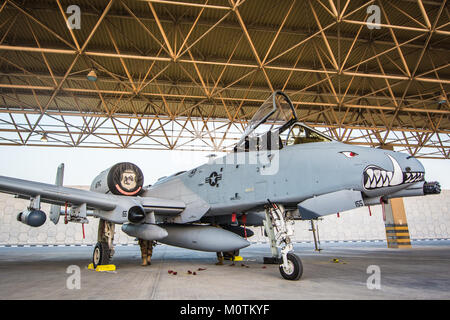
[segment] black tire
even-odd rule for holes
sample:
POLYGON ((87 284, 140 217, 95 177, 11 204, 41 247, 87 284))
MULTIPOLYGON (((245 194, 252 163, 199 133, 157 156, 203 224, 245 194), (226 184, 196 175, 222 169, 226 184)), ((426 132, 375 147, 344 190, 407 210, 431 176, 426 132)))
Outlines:
POLYGON ((280 272, 283 278, 287 280, 299 280, 301 277, 303 272, 303 268, 301 260, 297 255, 290 253, 287 254, 288 263, 290 266, 290 270, 285 270, 285 269, 282 264, 279 266, 280 272))
POLYGON ((94 249, 93 256, 93 260, 92 258, 94 268, 95 268, 99 265, 104 265, 109 264, 110 260, 110 250, 108 244, 105 242, 97 242, 97 243, 94 249))

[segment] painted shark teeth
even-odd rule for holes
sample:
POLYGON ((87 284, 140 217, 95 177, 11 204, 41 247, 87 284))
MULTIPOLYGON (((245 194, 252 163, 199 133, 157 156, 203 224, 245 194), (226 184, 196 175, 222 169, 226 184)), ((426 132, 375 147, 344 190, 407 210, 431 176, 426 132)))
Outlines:
POLYGON ((367 168, 364 173, 364 187, 367 189, 373 189, 383 187, 390 186, 393 174, 392 172, 389 172, 378 167, 373 166, 368 168, 367 168))
MULTIPOLYGON (((393 183, 392 178, 394 173, 381 169, 382 168, 372 166, 366 169, 364 173, 364 187, 367 189, 373 189, 382 187, 386 187, 398 185, 393 183)), ((424 179, 424 172, 407 172, 403 174, 403 183, 413 183, 425 180, 424 179)))
POLYGON ((391 160, 393 164, 394 171, 388 171, 376 166, 370 166, 366 168, 363 175, 364 177, 364 185, 365 189, 374 189, 383 187, 396 186, 401 184, 418 182, 424 180, 424 172, 402 172, 399 165, 396 160, 392 157, 388 155, 391 160))
POLYGON ((407 172, 405 173, 404 174, 404 182, 407 183, 411 183, 421 181, 424 179, 424 173, 422 172, 407 172))

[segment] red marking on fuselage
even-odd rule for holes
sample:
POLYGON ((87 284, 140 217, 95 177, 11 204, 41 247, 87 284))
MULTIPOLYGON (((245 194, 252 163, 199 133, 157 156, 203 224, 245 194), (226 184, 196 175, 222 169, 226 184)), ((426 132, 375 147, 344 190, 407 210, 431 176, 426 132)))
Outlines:
POLYGON ((122 194, 128 196, 132 196, 137 194, 141 189, 141 187, 140 187, 134 192, 127 192, 121 189, 119 185, 117 184, 115 185, 118 191, 122 194))

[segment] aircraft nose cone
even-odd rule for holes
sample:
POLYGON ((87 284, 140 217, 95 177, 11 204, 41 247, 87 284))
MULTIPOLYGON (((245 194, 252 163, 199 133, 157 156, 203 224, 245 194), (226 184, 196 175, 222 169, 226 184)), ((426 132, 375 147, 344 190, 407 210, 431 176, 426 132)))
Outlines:
POLYGON ((407 161, 405 170, 403 171, 409 171, 408 168, 412 171, 425 172, 425 169, 421 162, 412 156, 407 155, 407 161))
POLYGON ((406 154, 395 152, 389 152, 384 154, 388 159, 389 164, 385 161, 379 162, 384 164, 378 166, 376 165, 369 165, 364 171, 363 176, 365 189, 368 190, 380 188, 397 186, 408 183, 413 183, 423 181, 425 173, 422 164, 416 159, 406 154))
POLYGON ((408 155, 409 154, 398 153, 399 162, 401 166, 401 169, 403 173, 403 184, 423 181, 425 177, 425 170, 421 162, 412 156, 408 155))

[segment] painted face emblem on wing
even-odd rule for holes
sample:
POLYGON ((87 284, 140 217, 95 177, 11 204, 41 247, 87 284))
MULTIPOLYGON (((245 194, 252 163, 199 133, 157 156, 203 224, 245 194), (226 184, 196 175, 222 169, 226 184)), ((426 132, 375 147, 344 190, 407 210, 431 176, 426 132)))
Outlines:
POLYGON ((378 188, 396 186, 401 184, 408 183, 418 182, 424 180, 424 172, 407 172, 403 173, 400 166, 396 160, 392 156, 388 155, 393 165, 393 171, 388 171, 384 169, 377 166, 372 165, 367 167, 364 171, 363 175, 364 183, 364 189, 369 190, 378 188))
POLYGON ((129 190, 133 190, 136 186, 137 184, 136 180, 137 180, 135 171, 130 170, 126 170, 122 173, 121 178, 121 186, 125 189, 129 190))
POLYGON ((209 177, 205 178, 205 182, 208 183, 209 183, 210 186, 215 187, 213 186, 218 186, 218 181, 222 180, 222 174, 218 174, 217 172, 212 172, 209 177))

